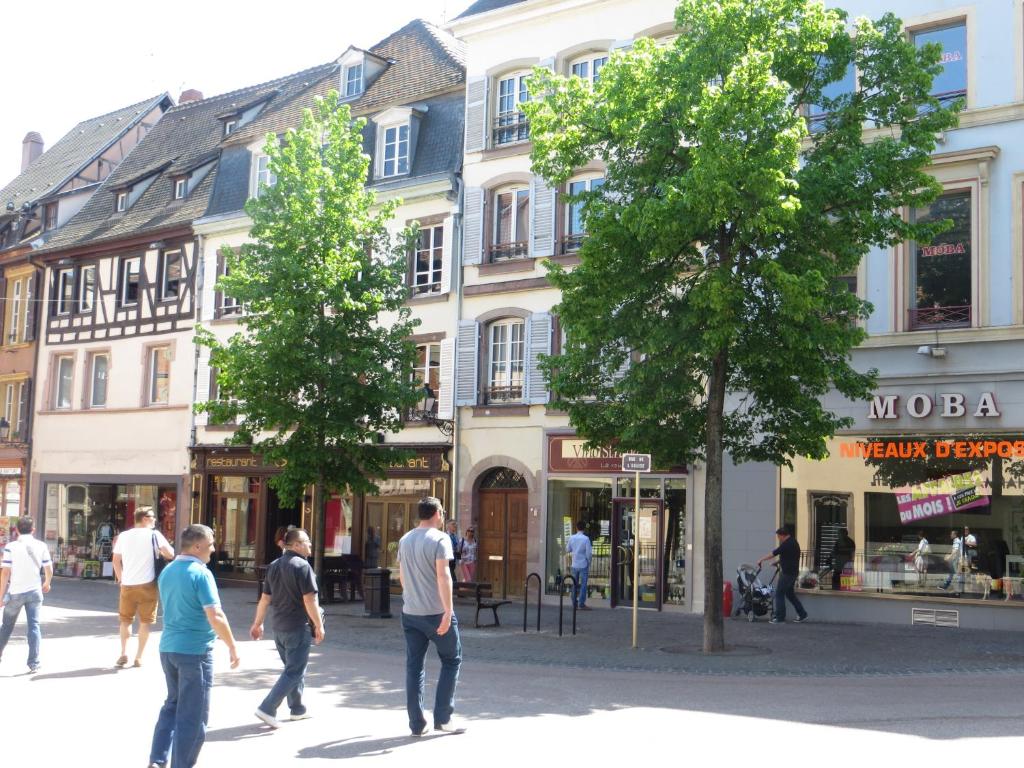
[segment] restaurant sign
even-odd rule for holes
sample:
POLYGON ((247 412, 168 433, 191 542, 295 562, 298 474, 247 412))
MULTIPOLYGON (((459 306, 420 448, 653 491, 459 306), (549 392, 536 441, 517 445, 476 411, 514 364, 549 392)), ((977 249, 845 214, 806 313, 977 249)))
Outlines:
MULTIPOLYGON (((548 471, 552 473, 610 473, 621 474, 623 470, 623 452, 611 447, 586 448, 586 440, 572 435, 548 435, 548 471)), ((687 471, 685 467, 673 467, 668 469, 653 467, 651 471, 683 474, 687 471)))

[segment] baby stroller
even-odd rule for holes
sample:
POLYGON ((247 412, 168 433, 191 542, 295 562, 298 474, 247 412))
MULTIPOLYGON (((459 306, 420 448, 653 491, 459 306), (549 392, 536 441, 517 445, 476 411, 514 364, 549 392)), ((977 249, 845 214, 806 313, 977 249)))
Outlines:
POLYGON ((736 581, 738 594, 735 616, 745 614, 750 622, 754 622, 758 616, 773 615, 775 586, 774 586, 779 570, 777 565, 773 575, 767 584, 758 579, 763 567, 743 564, 737 568, 737 577, 736 581))

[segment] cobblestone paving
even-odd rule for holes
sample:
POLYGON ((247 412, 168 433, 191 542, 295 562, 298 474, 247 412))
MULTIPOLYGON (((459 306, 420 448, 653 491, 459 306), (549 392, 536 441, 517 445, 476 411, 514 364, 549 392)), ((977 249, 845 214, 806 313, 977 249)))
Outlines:
MULTIPOLYGON (((702 617, 684 614, 641 612, 639 624, 640 648, 631 649, 631 613, 627 610, 596 609, 578 614, 578 635, 571 636, 571 613, 566 611, 564 636, 558 637, 558 606, 544 604, 541 633, 535 632, 535 608, 531 608, 529 633, 522 633, 522 603, 501 607, 501 627, 473 628, 475 607, 470 602, 457 603, 466 660, 588 669, 630 670, 720 676, 878 676, 956 673, 1024 672, 1024 647, 1020 633, 868 624, 814 623, 770 625, 765 621, 726 620, 726 642, 734 651, 713 657, 701 653, 702 617)), ((364 618, 362 603, 327 604, 328 645, 372 653, 405 654, 399 616, 401 601, 392 597, 392 619, 364 618)), ((116 612, 116 584, 58 578, 48 601, 50 605, 116 612)), ((255 587, 222 589, 222 598, 236 635, 247 637, 255 602, 255 587)))

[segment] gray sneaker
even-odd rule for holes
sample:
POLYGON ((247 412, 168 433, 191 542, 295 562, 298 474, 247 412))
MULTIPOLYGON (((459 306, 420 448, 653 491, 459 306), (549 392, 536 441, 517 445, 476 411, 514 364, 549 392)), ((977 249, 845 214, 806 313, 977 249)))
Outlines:
POLYGON ((430 732, 430 727, 426 725, 420 730, 418 731, 412 731, 411 734, 412 737, 417 738, 423 737, 425 735, 430 732))
POLYGON ((453 719, 443 724, 434 723, 434 730, 436 731, 454 734, 459 734, 464 733, 467 729, 465 725, 460 721, 453 718, 453 719))
POLYGON ((794 619, 794 623, 803 623, 807 621, 808 621, 809 616, 805 615, 802 617, 798 617, 794 619))

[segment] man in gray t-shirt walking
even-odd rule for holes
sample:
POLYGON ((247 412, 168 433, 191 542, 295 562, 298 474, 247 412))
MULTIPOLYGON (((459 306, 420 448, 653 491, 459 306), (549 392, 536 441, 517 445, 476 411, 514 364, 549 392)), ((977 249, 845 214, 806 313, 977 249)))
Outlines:
POLYGON ((458 626, 452 605, 452 580, 448 565, 453 556, 450 538, 441 529, 444 508, 436 497, 424 497, 418 504, 419 525, 403 536, 398 549, 399 577, 403 590, 402 624, 407 648, 406 670, 407 708, 412 736, 421 736, 429 730, 423 711, 424 661, 429 644, 433 642, 441 662, 441 670, 437 686, 433 716, 434 730, 461 734, 465 729, 453 722, 454 698, 462 657, 458 626))

